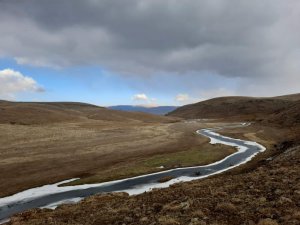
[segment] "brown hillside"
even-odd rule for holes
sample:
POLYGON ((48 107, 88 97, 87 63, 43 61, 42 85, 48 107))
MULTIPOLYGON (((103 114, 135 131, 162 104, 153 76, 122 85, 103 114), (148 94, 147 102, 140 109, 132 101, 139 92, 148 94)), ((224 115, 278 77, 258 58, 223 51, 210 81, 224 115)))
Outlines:
POLYGON ((93 105, 90 104, 80 103, 62 102, 36 103, 16 102, 0 101, 0 123, 5 124, 19 124, 23 125, 38 124, 42 124, 62 122, 71 121, 77 121, 89 119, 97 120, 114 121, 124 121, 159 122, 169 121, 173 119, 160 116, 157 116, 144 113, 136 113, 126 112, 111 110, 93 105))
POLYGON ((240 97, 220 97, 181 107, 170 113, 167 115, 191 119, 194 118, 219 118, 234 119, 257 120, 265 122, 270 122, 278 124, 289 125, 296 123, 299 123, 300 110, 299 106, 300 94, 293 94, 295 95, 290 95, 268 98, 240 97))
POLYGON ((284 126, 299 126, 300 124, 300 100, 298 100, 291 104, 290 106, 283 110, 278 112, 275 112, 262 121, 264 122, 278 124, 284 126))

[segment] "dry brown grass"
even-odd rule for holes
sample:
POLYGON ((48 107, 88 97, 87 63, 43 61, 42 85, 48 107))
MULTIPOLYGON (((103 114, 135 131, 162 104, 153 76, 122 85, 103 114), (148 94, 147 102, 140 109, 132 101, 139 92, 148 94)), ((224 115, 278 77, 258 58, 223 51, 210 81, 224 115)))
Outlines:
POLYGON ((193 133, 201 127, 214 126, 210 124, 174 122, 169 120, 162 122, 155 121, 151 122, 135 121, 128 122, 85 119, 77 122, 64 122, 48 124, 19 125, 15 124, 0 124, 0 196, 5 196, 29 188, 76 177, 84 178, 73 184, 100 182, 163 170, 158 168, 162 156, 169 159, 166 163, 166 168, 178 165, 188 165, 198 163, 184 156, 186 150, 191 154, 196 154, 199 159, 199 164, 206 164, 224 157, 232 152, 231 148, 222 148, 208 144, 208 139, 193 133), (206 157, 209 153, 210 157, 206 157))
POLYGON ((278 223, 276 221, 269 218, 265 219, 263 219, 259 221, 258 225, 278 225, 278 223))
POLYGON ((285 127, 300 126, 300 94, 295 94, 293 95, 289 95, 269 98, 239 97, 240 96, 222 97, 216 98, 180 107, 173 111, 168 115, 179 117, 192 119, 195 118, 213 118, 217 119, 222 118, 228 121, 239 120, 257 121, 269 126, 276 126, 280 128, 285 127))
POLYGON ((217 204, 216 208, 214 209, 218 212, 225 214, 236 214, 238 211, 237 207, 233 204, 229 202, 225 202, 227 203, 221 203, 217 204))
POLYGON ((221 176, 216 176, 201 180, 173 185, 166 189, 161 189, 135 196, 129 196, 125 193, 103 194, 90 197, 75 205, 63 205, 55 210, 34 210, 18 215, 12 219, 11 225, 28 224, 32 225, 53 224, 61 225, 70 224, 104 224, 149 224, 176 224, 199 225, 210 224, 239 225, 243 224, 248 225, 298 225, 300 221, 299 215, 300 187, 299 181, 300 171, 300 146, 288 150, 277 148, 278 155, 271 161, 265 161, 261 164, 257 161, 259 166, 251 167, 251 172, 234 174, 226 173, 221 176))
POLYGON ((163 216, 158 219, 158 220, 161 225, 180 225, 180 224, 175 218, 164 216, 163 216))

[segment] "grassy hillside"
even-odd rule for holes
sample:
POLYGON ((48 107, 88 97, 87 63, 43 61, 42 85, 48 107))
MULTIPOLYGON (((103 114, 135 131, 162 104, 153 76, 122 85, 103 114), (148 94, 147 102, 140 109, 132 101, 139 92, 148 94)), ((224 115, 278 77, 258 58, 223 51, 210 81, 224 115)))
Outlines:
POLYGON ((169 121, 173 119, 160 116, 145 114, 147 113, 131 112, 127 112, 105 109, 107 108, 99 107, 94 105, 82 103, 68 102, 51 102, 47 103, 17 102, 0 101, 0 123, 5 124, 19 124, 23 125, 38 124, 42 124, 63 122, 70 121, 77 121, 89 119, 111 121, 129 121, 154 122, 158 122, 169 121))
POLYGON ((300 100, 299 100, 290 104, 289 107, 288 107, 284 109, 273 113, 264 119, 263 118, 263 122, 271 123, 280 125, 285 126, 296 126, 300 125, 300 100))
POLYGON ((220 97, 181 107, 168 114, 170 116, 174 116, 191 119, 192 118, 220 118, 259 121, 289 126, 290 125, 299 124, 300 108, 300 94, 295 94, 293 95, 289 95, 276 97, 266 98, 242 97, 220 97))

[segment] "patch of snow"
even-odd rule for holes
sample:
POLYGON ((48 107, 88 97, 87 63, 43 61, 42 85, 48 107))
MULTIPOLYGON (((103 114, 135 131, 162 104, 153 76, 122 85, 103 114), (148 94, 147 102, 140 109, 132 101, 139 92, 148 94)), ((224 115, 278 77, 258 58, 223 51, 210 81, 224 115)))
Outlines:
POLYGON ((43 208, 51 209, 56 209, 59 205, 66 204, 74 204, 82 200, 84 198, 77 197, 79 198, 75 198, 67 199, 53 203, 50 204, 40 208, 45 209, 43 208))
POLYGON ((3 219, 5 220, 0 220, 0 224, 8 223, 10 220, 11 219, 3 219))

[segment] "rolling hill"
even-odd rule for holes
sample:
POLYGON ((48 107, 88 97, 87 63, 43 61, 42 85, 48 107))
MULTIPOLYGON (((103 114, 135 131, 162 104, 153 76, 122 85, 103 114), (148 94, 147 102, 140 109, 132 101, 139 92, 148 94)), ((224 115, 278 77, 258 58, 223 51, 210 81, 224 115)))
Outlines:
POLYGON ((12 124, 21 124, 25 125, 36 124, 40 124, 77 121, 89 119, 95 120, 114 121, 124 121, 159 122, 168 121, 172 120, 171 118, 161 117, 163 116, 154 115, 138 112, 127 112, 123 111, 111 110, 106 108, 84 103, 68 102, 18 102, 0 101, 0 123, 5 124, 5 123, 12 124))
POLYGON ((288 126, 293 125, 298 125, 300 122, 300 94, 295 94, 293 95, 289 95, 274 97, 264 97, 260 98, 250 97, 241 97, 237 96, 231 97, 220 97, 181 107, 168 114, 168 115, 190 119, 195 118, 209 118, 213 119, 218 118, 222 118, 236 120, 248 120, 265 122, 288 126))

